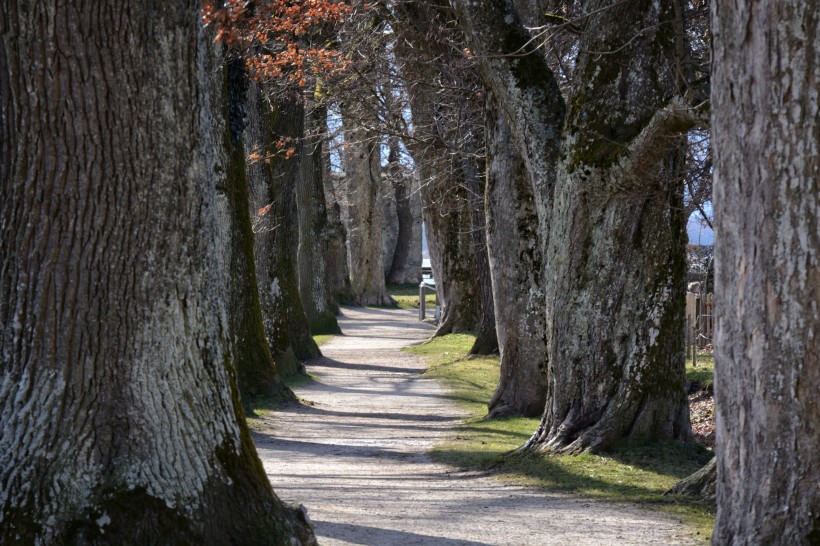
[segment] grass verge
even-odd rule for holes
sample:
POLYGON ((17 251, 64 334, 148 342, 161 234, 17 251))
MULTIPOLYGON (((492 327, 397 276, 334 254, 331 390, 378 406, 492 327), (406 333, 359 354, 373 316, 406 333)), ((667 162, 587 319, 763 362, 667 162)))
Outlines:
POLYGON ((321 346, 325 344, 338 335, 342 334, 320 334, 318 335, 314 335, 312 336, 317 346, 321 346))
POLYGON ((690 392, 700 390, 711 390, 713 388, 714 376, 714 358, 713 354, 702 353, 697 355, 697 366, 693 365, 692 357, 687 358, 686 371, 686 377, 687 381, 690 385, 690 392))
MULTIPOLYGON (((390 295, 395 301, 397 307, 404 309, 418 309, 419 305, 419 289, 418 284, 411 283, 407 284, 391 284, 387 286, 387 290, 390 295)), ((435 294, 430 293, 425 295, 426 308, 432 311, 435 306, 435 294)))
POLYGON ((710 540, 714 523, 714 509, 710 506, 677 498, 664 497, 663 493, 679 480, 697 470, 711 458, 712 452, 697 444, 664 443, 640 447, 628 447, 597 455, 504 457, 511 451, 523 444, 538 426, 539 419, 515 417, 485 421, 486 405, 498 382, 498 358, 464 358, 475 338, 469 335, 447 335, 405 350, 426 358, 430 368, 425 375, 441 380, 450 390, 452 398, 471 414, 451 440, 433 449, 432 456, 439 461, 461 468, 493 466, 499 478, 535 486, 552 491, 566 492, 602 501, 637 504, 666 512, 686 523, 694 535, 706 542, 710 540))

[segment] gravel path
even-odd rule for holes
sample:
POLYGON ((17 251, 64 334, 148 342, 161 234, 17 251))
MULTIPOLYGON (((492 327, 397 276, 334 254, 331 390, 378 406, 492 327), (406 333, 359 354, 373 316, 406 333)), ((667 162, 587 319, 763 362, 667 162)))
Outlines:
POLYGON ((296 391, 309 405, 289 407, 264 420, 253 436, 275 491, 286 501, 305 504, 321 545, 536 545, 693 544, 679 523, 666 515, 629 506, 615 506, 503 483, 479 472, 463 472, 432 462, 425 452, 449 435, 464 416, 435 381, 419 376, 425 366, 421 359, 399 351, 402 347, 422 341, 432 333, 431 326, 418 322, 413 311, 346 307, 340 325, 345 333, 321 347, 325 357, 307 363, 308 370, 319 380, 296 391))

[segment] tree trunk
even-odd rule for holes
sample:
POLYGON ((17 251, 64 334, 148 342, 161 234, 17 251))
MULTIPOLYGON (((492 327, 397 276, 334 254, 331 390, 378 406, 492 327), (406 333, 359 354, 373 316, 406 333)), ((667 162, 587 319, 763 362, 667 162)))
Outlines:
POLYGON ((340 198, 338 194, 326 161, 324 186, 329 235, 326 277, 326 284, 335 301, 339 304, 352 304, 352 297, 347 254, 347 229, 343 220, 340 202, 340 198))
MULTIPOLYGON (((439 300, 444 307, 440 324, 434 336, 463 332, 476 333, 481 325, 481 296, 475 259, 475 244, 471 234, 472 222, 468 190, 468 163, 477 153, 474 138, 466 138, 464 133, 477 128, 464 123, 473 112, 465 110, 460 119, 448 119, 438 115, 446 107, 439 103, 442 89, 436 86, 445 76, 450 77, 454 71, 444 65, 451 54, 447 44, 439 44, 441 25, 451 14, 449 6, 404 1, 395 3, 397 32, 401 38, 396 42, 396 53, 402 58, 413 121, 413 136, 406 142, 419 177, 420 191, 427 242, 439 300)), ((470 74, 458 70, 458 76, 452 84, 469 88, 474 82, 470 74)))
POLYGON ((470 211, 465 188, 456 177, 452 166, 448 165, 444 171, 439 171, 435 168, 443 163, 434 158, 429 164, 430 156, 425 152, 421 161, 417 160, 417 167, 422 177, 422 201, 424 205, 424 218, 429 252, 439 300, 444 306, 442 317, 434 337, 454 333, 475 333, 481 321, 481 298, 474 268, 474 247, 470 231, 471 225, 470 211), (439 179, 444 172, 445 180, 439 179))
POLYGON ((385 283, 387 279, 397 249, 400 226, 399 221, 396 194, 390 171, 389 161, 387 172, 381 174, 381 188, 379 193, 382 210, 382 228, 381 232, 382 254, 382 262, 384 269, 385 283))
POLYGON ((387 276, 387 282, 396 284, 411 283, 418 284, 421 280, 421 210, 418 192, 413 190, 413 177, 405 172, 400 162, 400 152, 398 139, 394 138, 390 140, 388 167, 393 191, 395 196, 397 213, 398 229, 397 239, 387 276))
POLYGON ((456 1, 459 17, 471 38, 472 49, 480 56, 483 76, 510 120, 512 132, 530 174, 546 254, 547 334, 549 375, 546 408, 538 430, 526 446, 530 450, 574 453, 604 449, 618 442, 642 442, 660 439, 689 439, 691 435, 684 386, 683 305, 685 227, 681 186, 673 180, 679 147, 666 138, 688 128, 664 108, 674 99, 674 33, 670 1, 622 3, 605 0, 586 4, 585 29, 581 37, 574 81, 576 88, 564 126, 559 125, 564 107, 553 76, 508 5, 489 3, 475 6, 456 1))
POLYGON ((470 233, 472 238, 475 279, 479 289, 480 307, 480 317, 476 334, 476 339, 469 352, 470 355, 493 355, 499 353, 499 346, 497 337, 493 295, 488 250, 487 230, 485 216, 485 185, 478 168, 475 161, 471 158, 464 161, 464 170, 467 183, 468 204, 470 212, 470 233))
POLYGON ((715 365, 717 484, 717 521, 713 540, 715 544, 820 544, 820 467, 817 463, 820 450, 820 346, 817 342, 820 290, 820 119, 817 84, 820 80, 818 10, 814 2, 760 0, 711 4, 714 44, 712 96, 712 133, 715 164, 714 197, 717 239, 715 249, 716 342, 715 365))
POLYGON ((711 503, 715 503, 716 479, 716 458, 713 457, 705 466, 689 476, 680 481, 664 494, 667 495, 678 495, 690 497, 703 501, 711 503))
POLYGON ((224 230, 225 248, 229 274, 227 307, 229 332, 228 341, 233 362, 236 368, 238 385, 245 407, 249 409, 248 403, 254 396, 265 395, 281 400, 295 400, 292 391, 282 382, 275 365, 264 331, 254 263, 254 235, 249 213, 249 197, 244 148, 241 139, 244 122, 244 104, 248 83, 242 60, 233 58, 226 61, 223 55, 212 55, 209 71, 216 75, 212 96, 224 98, 211 106, 221 109, 212 116, 216 120, 225 120, 223 131, 224 149, 218 150, 220 162, 224 164, 225 179, 217 186, 216 213, 224 230))
POLYGON ((378 133, 356 126, 356 117, 343 104, 342 111, 345 127, 345 179, 348 189, 348 257, 352 297, 355 305, 392 305, 393 301, 386 291, 383 259, 382 236, 383 215, 381 193, 380 139, 378 133))
POLYGON ((226 271, 218 259, 221 242, 214 212, 223 122, 209 119, 223 97, 212 95, 198 2, 105 3, 92 11, 77 5, 5 1, 0 18, 0 270, 0 541, 4 544, 316 544, 308 524, 274 496, 244 422, 226 342, 226 271))
POLYGON ((332 236, 326 212, 323 177, 324 173, 323 143, 325 134, 326 118, 326 107, 319 104, 312 104, 306 112, 305 127, 306 140, 302 155, 302 172, 296 188, 299 229, 298 264, 299 272, 299 287, 303 305, 308 319, 311 333, 316 334, 341 333, 335 317, 336 306, 327 284, 327 263, 329 240, 332 236))
POLYGON ((493 99, 488 97, 487 120, 487 233, 497 335, 501 355, 499 384, 488 406, 488 417, 515 415, 538 416, 544 409, 547 389, 544 296, 542 281, 543 258, 541 252, 533 193, 524 164, 513 142, 506 116, 493 99))
POLYGON ((284 376, 303 372, 303 366, 293 358, 303 359, 317 357, 320 353, 311 336, 307 318, 302 305, 298 287, 296 247, 298 239, 298 222, 295 199, 295 189, 301 169, 302 137, 304 133, 304 106, 296 98, 278 99, 274 102, 263 96, 258 84, 252 84, 248 94, 248 124, 245 135, 246 153, 272 154, 268 158, 247 166, 251 190, 251 207, 254 214, 259 210, 269 206, 270 210, 258 219, 256 230, 256 270, 266 335, 280 371, 284 376), (289 139, 285 149, 275 150, 271 144, 281 138, 289 139))

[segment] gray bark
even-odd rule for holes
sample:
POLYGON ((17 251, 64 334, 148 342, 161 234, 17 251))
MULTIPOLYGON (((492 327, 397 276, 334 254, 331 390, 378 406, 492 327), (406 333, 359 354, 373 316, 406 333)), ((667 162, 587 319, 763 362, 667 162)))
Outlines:
POLYGON ((817 463, 820 450, 820 346, 817 341, 820 312, 820 108, 817 83, 820 79, 818 9, 814 2, 761 0, 711 4, 714 45, 712 92, 712 131, 715 166, 714 197, 717 238, 715 248, 716 343, 715 364, 717 483, 718 512, 713 544, 776 544, 805 545, 820 543, 820 467, 817 463))
POLYGON ((382 173, 380 194, 382 210, 382 228, 381 232, 382 252, 382 260, 386 282, 392 265, 395 254, 398 249, 400 226, 398 212, 398 206, 394 183, 390 172, 382 173))
MULTIPOLYGON (((453 167, 435 157, 436 150, 419 153, 416 165, 422 177, 422 200, 424 204, 423 216, 425 225, 429 252, 439 300, 444 306, 440 324, 433 336, 439 336, 451 333, 474 333, 480 323, 481 305, 478 282, 474 273, 474 248, 471 236, 471 217, 465 188, 457 177, 446 176, 442 181, 436 173, 449 172, 454 175, 453 167), (442 163, 448 167, 443 172, 436 168, 442 163)), ((420 111, 414 108, 414 116, 420 111)))
POLYGON ((329 233, 326 278, 326 283, 336 302, 340 304, 352 304, 352 297, 347 255, 347 229, 342 218, 342 202, 336 186, 342 183, 334 184, 335 176, 331 175, 326 163, 324 185, 326 209, 329 233))
POLYGON ((246 153, 275 152, 270 145, 280 137, 293 138, 292 144, 296 153, 288 159, 284 153, 276 153, 267 161, 258 161, 247 166, 252 214, 256 215, 259 209, 270 206, 270 210, 256 223, 256 272, 266 336, 280 372, 284 376, 304 372, 303 366, 296 360, 314 357, 320 353, 311 336, 307 318, 303 309, 298 287, 297 260, 298 223, 295 204, 295 187, 301 171, 301 152, 304 116, 304 106, 295 99, 279 99, 274 102, 263 96, 258 84, 252 83, 248 93, 247 118, 244 141, 246 153))
POLYGON ((0 16, 0 392, 0 541, 4 544, 251 544, 316 543, 309 526, 274 496, 244 422, 226 344, 226 271, 218 257, 223 244, 214 211, 219 162, 224 160, 222 121, 211 117, 222 97, 212 95, 198 2, 103 3, 91 11, 79 3, 50 4, 4 1, 0 16))
POLYGON ((446 47, 435 42, 443 36, 436 35, 436 21, 449 14, 448 6, 434 6, 429 4, 405 1, 396 4, 398 41, 395 49, 403 60, 402 66, 410 83, 407 87, 413 120, 413 136, 406 143, 411 154, 419 177, 421 202, 429 252, 439 300, 445 308, 435 336, 461 332, 476 333, 481 323, 481 297, 476 266, 470 204, 467 192, 468 180, 464 170, 463 155, 476 154, 474 149, 454 153, 445 140, 452 142, 463 139, 464 135, 459 133, 460 127, 454 127, 436 116, 438 105, 437 88, 430 83, 442 80, 441 61, 451 52, 446 52, 446 47))
POLYGON ((481 178, 484 173, 484 163, 475 161, 471 158, 463 162, 463 168, 467 184, 467 203, 470 213, 470 232, 473 248, 473 264, 474 276, 478 289, 480 304, 480 317, 477 325, 475 342, 469 351, 469 355, 493 355, 499 353, 499 346, 496 331, 496 325, 491 275, 489 262, 485 204, 485 181, 481 178))
POLYGON ((514 142, 504 112, 500 110, 494 100, 488 99, 487 118, 487 233, 498 342, 501 356, 499 385, 488 405, 488 417, 515 415, 538 416, 544 409, 547 389, 544 296, 542 276, 543 261, 533 194, 527 173, 514 142))
POLYGON ((684 386, 683 327, 684 225, 681 187, 671 179, 677 170, 677 148, 665 138, 679 134, 682 127, 659 115, 674 97, 674 34, 670 1, 625 4, 606 0, 585 4, 586 18, 575 77, 576 91, 564 122, 564 105, 553 76, 542 57, 527 44, 529 36, 507 4, 453 2, 475 52, 480 54, 482 75, 506 113, 514 137, 531 179, 545 254, 545 278, 548 361, 548 392, 544 416, 537 432, 527 444, 528 449, 574 453, 604 449, 620 441, 641 442, 659 439, 687 439, 691 436, 684 386))
MULTIPOLYGON (((294 400, 295 396, 283 382, 278 372, 265 336, 254 264, 254 235, 249 213, 249 198, 244 147, 241 142, 245 96, 248 81, 244 69, 244 62, 236 57, 226 61, 224 54, 209 55, 208 71, 212 74, 213 120, 221 122, 224 146, 215 150, 216 162, 224 177, 217 185, 216 213, 225 243, 222 259, 228 271, 228 297, 226 302, 228 317, 228 347, 237 372, 237 381, 245 408, 250 410, 250 402, 255 396, 264 395, 281 400, 294 400)), ((222 52, 223 46, 211 48, 222 52)), ((213 37, 209 35, 209 42, 213 42, 213 37)))
POLYGON ((355 305, 391 305, 393 302, 386 289, 384 272, 382 238, 383 214, 379 135, 372 130, 357 126, 355 113, 351 115, 346 106, 342 105, 345 128, 345 182, 347 186, 348 254, 352 299, 355 305))
POLYGON ((305 113, 305 128, 306 140, 302 155, 301 176, 296 186, 299 233, 298 260, 299 288, 302 301, 312 334, 341 333, 335 317, 336 306, 327 282, 328 253, 329 241, 332 236, 332 229, 329 223, 325 205, 323 144, 326 124, 326 107, 319 104, 312 104, 305 113))
POLYGON ((716 496, 716 458, 712 458, 706 465, 691 475, 683 479, 664 494, 667 495, 679 495, 689 497, 709 503, 714 504, 716 496))
POLYGON ((390 141, 388 168, 392 189, 396 203, 397 231, 395 247, 387 274, 387 282, 396 284, 409 283, 419 283, 421 279, 422 248, 421 243, 421 205, 420 196, 412 175, 405 173, 400 163, 400 153, 398 140, 394 138, 390 141))

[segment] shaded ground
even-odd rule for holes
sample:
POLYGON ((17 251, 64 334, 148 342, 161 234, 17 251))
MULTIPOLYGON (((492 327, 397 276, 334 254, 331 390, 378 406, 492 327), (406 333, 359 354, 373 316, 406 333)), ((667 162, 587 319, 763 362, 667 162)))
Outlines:
POLYGON ((414 312, 400 309, 345 309, 340 325, 345 335, 334 339, 321 347, 325 357, 307 363, 308 370, 319 381, 297 389, 297 394, 310 405, 286 407, 262 419, 255 427, 254 439, 275 490, 284 500, 306 505, 321 544, 334 545, 521 545, 574 544, 602 545, 623 544, 694 544, 679 522, 663 514, 631 507, 602 503, 502 483, 480 472, 463 472, 432 462, 425 452, 451 434, 463 416, 436 382, 420 376, 425 363, 399 349, 423 340, 433 332, 431 327, 417 321, 414 312))

